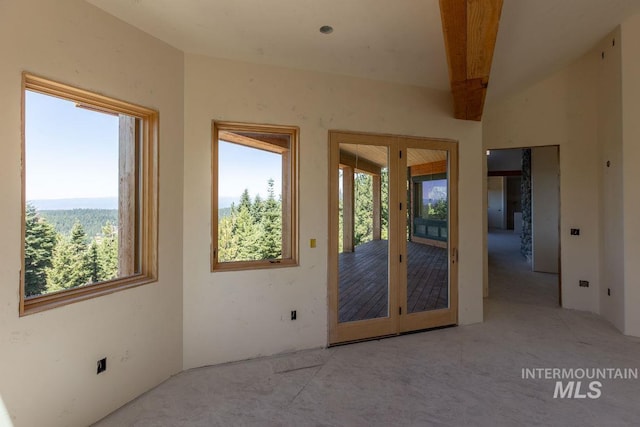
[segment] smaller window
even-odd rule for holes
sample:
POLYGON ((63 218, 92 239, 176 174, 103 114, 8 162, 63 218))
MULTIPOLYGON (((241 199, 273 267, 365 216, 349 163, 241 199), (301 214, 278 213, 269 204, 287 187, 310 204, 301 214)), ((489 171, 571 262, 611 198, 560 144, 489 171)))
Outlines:
POLYGON ((157 280, 157 139, 158 113, 153 110, 117 100, 25 73, 23 77, 23 246, 23 265, 21 278, 20 315, 27 314, 94 297, 157 280))
POLYGON ((245 124, 213 121, 213 132, 212 217, 212 271, 264 268, 297 265, 297 157, 298 127, 245 124))

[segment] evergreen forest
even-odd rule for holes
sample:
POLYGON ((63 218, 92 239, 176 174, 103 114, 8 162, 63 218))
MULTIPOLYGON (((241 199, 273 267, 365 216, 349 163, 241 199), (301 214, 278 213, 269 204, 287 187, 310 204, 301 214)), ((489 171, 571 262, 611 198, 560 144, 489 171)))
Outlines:
POLYGON ((47 211, 47 215, 38 211, 32 204, 27 204, 25 214, 25 247, 24 260, 25 296, 30 297, 112 279, 118 275, 118 243, 117 226, 112 223, 113 215, 90 211, 102 211, 89 209, 60 211, 47 211), (104 222, 98 230, 95 225, 95 218, 103 218, 104 222), (92 235, 87 234, 83 219, 87 223, 92 235), (55 212, 51 220, 47 219, 51 212, 55 212))
POLYGON ((75 223, 80 222, 87 236, 95 236, 101 233, 104 225, 108 222, 117 227, 118 221, 118 209, 69 209, 67 210, 39 210, 39 213, 60 233, 64 235, 69 234, 75 223))
POLYGON ((220 209, 218 213, 219 217, 218 224, 218 251, 217 258, 219 262, 250 261, 282 258, 282 202, 281 197, 276 198, 274 188, 274 182, 271 178, 268 182, 268 189, 267 198, 263 199, 258 193, 253 199, 249 196, 248 189, 244 190, 237 205, 233 203, 230 208, 220 209))
MULTIPOLYGON (((356 173, 354 176, 354 247, 373 240, 373 177, 365 173, 356 173)), ((381 175, 381 239, 388 240, 388 172, 385 168, 381 175)), ((343 252, 343 195, 339 193, 339 252, 343 252)), ((340 177, 342 180, 342 171, 340 171, 340 177)))

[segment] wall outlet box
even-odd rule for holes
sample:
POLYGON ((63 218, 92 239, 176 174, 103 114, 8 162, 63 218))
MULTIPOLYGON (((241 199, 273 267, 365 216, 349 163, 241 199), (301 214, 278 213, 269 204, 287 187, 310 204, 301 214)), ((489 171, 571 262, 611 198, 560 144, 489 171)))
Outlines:
POLYGON ((317 239, 314 238, 310 239, 310 248, 316 248, 316 240, 317 239))
POLYGON ((292 310, 291 313, 291 320, 296 320, 297 318, 297 314, 296 310, 292 310))
POLYGON ((580 229, 578 228, 571 228, 570 230, 570 234, 573 236, 577 236, 580 235, 580 229))
POLYGON ((106 357, 97 361, 97 374, 99 374, 107 370, 107 359, 106 357))
POLYGON ((579 286, 582 287, 589 287, 589 281, 584 280, 580 280, 579 282, 579 286))

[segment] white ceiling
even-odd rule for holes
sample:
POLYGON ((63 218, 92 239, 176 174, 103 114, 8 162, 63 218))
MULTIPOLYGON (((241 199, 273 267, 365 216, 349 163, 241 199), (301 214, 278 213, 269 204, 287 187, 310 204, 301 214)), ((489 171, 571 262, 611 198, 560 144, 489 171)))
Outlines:
POLYGON ((522 88, 545 78, 585 53, 629 16, 640 12, 640 1, 636 0, 504 0, 488 92, 488 101, 522 88))
MULTIPOLYGON (((211 56, 354 76, 448 90, 448 73, 439 11, 438 0, 123 0, 86 0, 102 9, 183 51, 211 56), (323 25, 332 25, 335 31, 328 36, 317 31, 323 25)), ((489 87, 488 102, 547 76, 584 53, 628 16, 640 12, 640 0, 504 0, 504 4, 489 87)))

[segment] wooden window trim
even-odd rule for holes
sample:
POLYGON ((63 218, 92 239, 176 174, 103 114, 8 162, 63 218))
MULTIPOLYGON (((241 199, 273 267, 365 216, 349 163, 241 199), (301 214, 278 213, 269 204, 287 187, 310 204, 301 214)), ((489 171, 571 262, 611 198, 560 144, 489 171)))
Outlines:
POLYGON ((139 144, 141 160, 135 159, 141 170, 137 175, 140 179, 139 188, 141 193, 135 198, 140 205, 142 215, 135 219, 140 228, 137 237, 136 248, 141 251, 139 273, 111 280, 89 285, 32 297, 25 298, 25 273, 23 265, 20 275, 20 294, 19 315, 22 316, 89 299, 158 281, 158 183, 159 113, 155 110, 105 96, 72 86, 47 79, 24 71, 22 77, 22 94, 21 117, 22 126, 21 159, 22 200, 21 207, 21 263, 24 264, 25 250, 26 185, 25 164, 25 96, 27 90, 68 100, 75 102, 85 108, 108 114, 117 115, 121 114, 135 117, 141 121, 140 134, 141 144, 139 144))
POLYGON ((211 189, 212 193, 211 228, 211 247, 210 256, 211 272, 237 271, 291 267, 299 265, 298 256, 298 165, 299 127, 219 121, 212 120, 212 172, 211 189), (218 262, 217 257, 218 227, 218 139, 254 148, 263 150, 283 155, 283 164, 288 164, 287 168, 283 167, 283 180, 282 199, 283 237, 287 228, 289 239, 283 239, 283 258, 278 260, 267 260, 218 262), (229 132, 285 134, 289 136, 290 143, 288 147, 280 144, 276 141, 270 140, 266 142, 243 136, 234 135, 230 136, 229 132), (285 187, 289 196, 285 198, 285 187), (224 138, 220 138, 221 134, 226 134, 224 138), (289 252, 289 256, 285 256, 285 252, 289 252))

